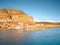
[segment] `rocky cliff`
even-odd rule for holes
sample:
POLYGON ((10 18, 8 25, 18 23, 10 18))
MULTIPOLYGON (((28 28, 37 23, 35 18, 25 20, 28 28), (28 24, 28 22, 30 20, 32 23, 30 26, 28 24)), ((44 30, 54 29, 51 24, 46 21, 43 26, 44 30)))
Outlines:
POLYGON ((18 22, 30 24, 35 24, 35 22, 34 22, 32 17, 30 16, 29 16, 23 12, 19 10, 15 9, 0 9, 0 22, 18 22))

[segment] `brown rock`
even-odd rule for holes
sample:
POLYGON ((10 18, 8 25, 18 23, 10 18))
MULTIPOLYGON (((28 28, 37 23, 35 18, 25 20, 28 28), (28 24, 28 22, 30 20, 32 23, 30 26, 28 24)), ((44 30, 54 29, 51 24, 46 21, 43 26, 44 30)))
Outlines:
POLYGON ((32 17, 30 16, 29 16, 23 12, 19 10, 13 9, 0 9, 0 22, 18 22, 31 24, 35 24, 35 22, 34 22, 32 17))

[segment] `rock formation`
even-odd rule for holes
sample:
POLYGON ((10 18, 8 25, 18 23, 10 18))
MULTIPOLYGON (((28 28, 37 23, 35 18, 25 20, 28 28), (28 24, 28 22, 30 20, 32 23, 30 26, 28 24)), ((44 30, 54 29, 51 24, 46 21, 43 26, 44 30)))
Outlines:
POLYGON ((30 16, 29 16, 23 12, 19 10, 13 9, 0 9, 0 22, 13 22, 11 23, 16 22, 18 22, 30 24, 35 24, 35 22, 34 22, 32 17, 30 16))
POLYGON ((38 30, 51 27, 60 27, 60 22, 58 23, 45 22, 34 22, 33 18, 30 16, 29 16, 23 12, 19 10, 13 9, 8 9, 4 8, 6 9, 0 9, 0 29, 8 29, 12 30, 10 29, 16 30, 14 29, 25 30, 23 31, 28 30, 38 30))

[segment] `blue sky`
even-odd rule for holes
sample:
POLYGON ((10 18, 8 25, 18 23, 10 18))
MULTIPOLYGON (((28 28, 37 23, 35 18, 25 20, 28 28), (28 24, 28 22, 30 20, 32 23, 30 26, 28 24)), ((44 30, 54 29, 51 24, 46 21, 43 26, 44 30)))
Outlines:
POLYGON ((33 17, 34 19, 34 21, 60 21, 60 0, 0 0, 0 8, 15 8, 21 10, 27 14, 33 17))

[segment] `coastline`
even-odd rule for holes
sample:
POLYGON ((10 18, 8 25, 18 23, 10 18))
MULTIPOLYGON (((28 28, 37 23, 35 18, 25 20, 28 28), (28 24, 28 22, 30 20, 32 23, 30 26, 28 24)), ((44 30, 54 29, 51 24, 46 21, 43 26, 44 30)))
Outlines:
POLYGON ((36 23, 31 25, 29 24, 18 23, 16 24, 12 23, 14 24, 7 23, 6 22, 7 26, 5 24, 4 28, 3 25, 1 29, 0 27, 0 30, 14 30, 19 31, 17 30, 22 31, 31 31, 36 30, 40 30, 53 27, 60 27, 60 23, 56 23, 48 22, 34 22, 36 23), (9 26, 10 24, 10 28, 9 26))

